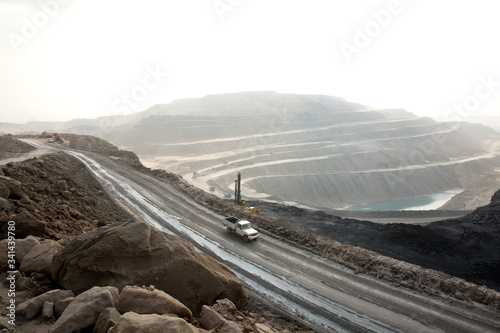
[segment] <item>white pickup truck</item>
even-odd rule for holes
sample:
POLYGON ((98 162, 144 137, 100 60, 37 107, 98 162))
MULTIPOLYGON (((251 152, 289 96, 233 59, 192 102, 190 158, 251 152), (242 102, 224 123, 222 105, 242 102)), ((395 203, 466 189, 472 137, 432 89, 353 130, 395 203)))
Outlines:
POLYGON ((256 240, 259 235, 258 231, 254 229, 249 221, 245 220, 241 220, 235 217, 226 217, 223 221, 223 225, 227 227, 227 232, 230 233, 234 232, 239 235, 242 236, 244 241, 247 242, 250 240, 256 240))

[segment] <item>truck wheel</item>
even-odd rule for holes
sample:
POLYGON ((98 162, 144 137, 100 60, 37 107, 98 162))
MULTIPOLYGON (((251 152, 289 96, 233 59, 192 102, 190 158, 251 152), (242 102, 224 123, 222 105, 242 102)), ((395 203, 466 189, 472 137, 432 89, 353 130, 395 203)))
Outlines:
POLYGON ((246 235, 243 237, 244 241, 244 242, 248 242, 249 241, 249 237, 246 235))
POLYGON ((227 233, 229 233, 229 235, 232 231, 233 230, 229 227, 227 227, 227 233))

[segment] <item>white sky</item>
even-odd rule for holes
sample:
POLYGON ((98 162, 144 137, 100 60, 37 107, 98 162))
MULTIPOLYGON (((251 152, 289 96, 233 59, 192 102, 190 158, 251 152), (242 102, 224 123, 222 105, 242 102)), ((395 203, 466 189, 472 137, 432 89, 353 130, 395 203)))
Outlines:
POLYGON ((342 0, 147 0, 139 1, 117 0, 0 0, 0 122, 26 122, 32 120, 67 120, 141 111, 156 103, 166 103, 179 98, 200 97, 206 94, 261 90, 271 90, 281 92, 331 95, 379 108, 388 107, 404 108, 418 115, 438 117, 449 113, 456 104, 455 114, 500 114, 500 2, 496 0, 441 1, 413 0, 356 1, 342 0))

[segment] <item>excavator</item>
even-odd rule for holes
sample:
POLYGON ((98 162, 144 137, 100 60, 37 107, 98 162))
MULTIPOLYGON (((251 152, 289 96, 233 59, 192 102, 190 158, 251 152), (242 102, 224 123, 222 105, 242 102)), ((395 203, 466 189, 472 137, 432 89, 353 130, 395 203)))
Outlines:
POLYGON ((42 138, 46 138, 53 142, 53 141, 57 141, 62 143, 63 142, 61 137, 59 133, 48 133, 47 131, 43 131, 40 137, 42 138), (50 140, 51 139, 53 140, 50 140))
MULTIPOLYGON (((235 198, 234 200, 235 204, 239 205, 240 206, 245 207, 245 200, 241 198, 241 174, 239 171, 237 174, 237 178, 235 181, 235 198)), ((260 213, 260 210, 254 207, 250 207, 247 209, 256 213, 260 213)))

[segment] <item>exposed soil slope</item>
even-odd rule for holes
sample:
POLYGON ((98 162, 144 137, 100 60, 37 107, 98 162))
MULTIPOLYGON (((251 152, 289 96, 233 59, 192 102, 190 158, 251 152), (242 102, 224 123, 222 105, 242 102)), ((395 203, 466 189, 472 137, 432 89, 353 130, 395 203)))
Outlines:
POLYGON ((493 193, 490 185, 500 189, 500 174, 496 168, 500 163, 500 149, 498 133, 484 126, 457 122, 439 123, 430 118, 422 118, 400 109, 375 109, 328 96, 281 94, 270 92, 249 92, 245 93, 213 95, 195 99, 179 100, 166 105, 158 105, 142 113, 151 115, 130 128, 117 128, 106 133, 104 138, 135 152, 147 166, 166 169, 181 175, 193 185, 222 197, 231 196, 236 172, 242 172, 245 198, 255 200, 265 198, 279 202, 292 202, 325 210, 337 209, 371 203, 406 199, 460 189, 465 190, 450 201, 445 209, 472 209, 487 204, 493 193))
POLYGON ((9 163, 1 168, 6 177, 0 179, 2 183, 10 188, 8 199, 12 206, 8 209, 2 210, 0 214, 4 218, 27 211, 41 221, 48 221, 45 234, 50 238, 59 239, 64 236, 76 235, 95 228, 99 225, 127 220, 131 217, 112 200, 108 197, 101 186, 81 163, 64 153, 55 153, 21 162, 9 163), (18 186, 13 185, 11 179, 19 182, 18 186))
POLYGON ((500 190, 493 197, 489 205, 481 207, 461 218, 450 219, 431 223, 425 226, 399 223, 387 224, 381 224, 339 217, 322 212, 303 209, 295 207, 268 203, 252 203, 260 208, 263 214, 274 218, 281 219, 298 228, 319 234, 343 243, 368 249, 389 257, 447 273, 481 285, 485 285, 500 291, 500 190))
MULTIPOLYGON (((485 304, 496 311, 500 311, 500 293, 445 273, 438 266, 435 271, 406 261, 404 255, 399 259, 392 258, 388 255, 381 255, 375 245, 372 250, 342 243, 327 237, 321 230, 317 229, 313 232, 299 228, 287 223, 282 219, 274 219, 262 214, 256 214, 242 207, 234 205, 231 201, 225 201, 212 194, 203 191, 189 184, 179 176, 160 170, 151 170, 150 172, 162 178, 169 179, 181 189, 199 203, 220 214, 237 216, 248 220, 255 224, 261 232, 268 232, 281 239, 302 247, 345 265, 357 272, 365 273, 419 291, 434 295, 438 295, 468 302, 473 302, 485 304)), ((358 229, 365 239, 372 239, 372 230, 365 229, 361 226, 369 224, 376 228, 377 224, 354 220, 349 220, 333 217, 343 223, 351 223, 352 229, 358 229)), ((396 240, 387 237, 387 243, 383 247, 390 248, 400 242, 411 241, 411 234, 407 231, 407 236, 402 235, 396 240)), ((446 233, 438 234, 437 238, 431 233, 424 230, 421 237, 438 240, 446 237, 446 233)), ((487 274, 483 277, 493 284, 497 276, 487 274)), ((406 226, 411 231, 413 226, 403 225, 395 225, 395 228, 400 228, 405 232, 406 226)), ((484 253, 485 257, 485 265, 489 265, 488 253, 484 253)), ((466 260, 456 259, 460 264, 467 265, 466 260)), ((313 218, 309 223, 313 226, 317 221, 313 218)), ((423 254, 424 257, 432 257, 432 255, 423 254)), ((373 244, 382 244, 374 240, 373 244)), ((386 227, 379 225, 380 229, 386 227)), ((488 234, 488 230, 483 233, 488 234)))
POLYGON ((6 135, 4 136, 0 136, 0 160, 14 156, 17 154, 25 153, 34 150, 34 147, 21 141, 14 139, 12 136, 6 135))

